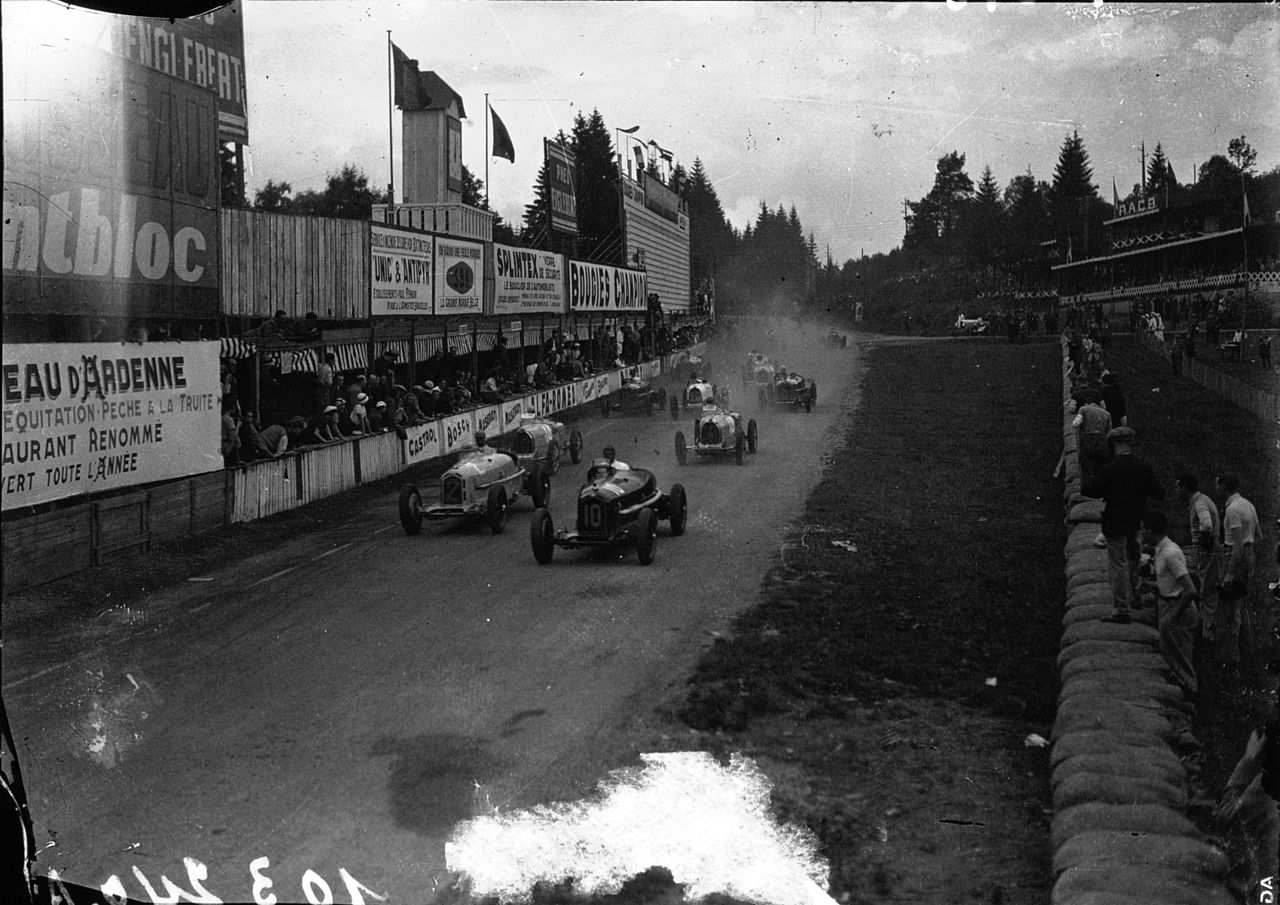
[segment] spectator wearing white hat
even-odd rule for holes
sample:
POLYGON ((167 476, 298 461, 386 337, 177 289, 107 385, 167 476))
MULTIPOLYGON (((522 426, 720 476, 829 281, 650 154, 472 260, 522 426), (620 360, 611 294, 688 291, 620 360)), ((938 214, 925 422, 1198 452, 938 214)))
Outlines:
POLYGON ((370 434, 371 430, 367 409, 370 399, 368 395, 362 392, 357 395, 350 415, 353 431, 357 435, 370 434))

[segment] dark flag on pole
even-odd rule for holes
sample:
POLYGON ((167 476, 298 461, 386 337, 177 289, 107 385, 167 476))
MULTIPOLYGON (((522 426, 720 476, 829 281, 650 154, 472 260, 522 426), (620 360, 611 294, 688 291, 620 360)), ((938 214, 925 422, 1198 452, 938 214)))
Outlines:
POLYGON ((495 110, 490 106, 490 112, 492 116, 494 131, 492 146, 492 156, 506 159, 513 163, 515 162, 515 149, 507 129, 495 110))
POLYGON ((394 104, 403 110, 422 110, 427 108, 430 103, 430 99, 422 88, 417 61, 411 59, 392 42, 392 49, 394 61, 394 104))

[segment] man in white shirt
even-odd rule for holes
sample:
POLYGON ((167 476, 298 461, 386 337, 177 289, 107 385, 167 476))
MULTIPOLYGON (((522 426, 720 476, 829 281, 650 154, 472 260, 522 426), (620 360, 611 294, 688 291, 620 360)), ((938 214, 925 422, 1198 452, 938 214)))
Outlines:
POLYGON ((1222 521, 1223 537, 1223 588, 1240 594, 1230 601, 1220 594, 1219 599, 1227 615, 1226 641, 1228 661, 1238 664, 1240 659, 1242 616, 1247 604, 1251 581, 1256 564, 1256 549, 1261 540, 1260 526, 1255 506, 1239 494, 1239 478, 1233 474, 1223 474, 1217 478, 1217 490, 1225 498, 1222 521))
POLYGON ((1216 505, 1210 497, 1198 489, 1198 477, 1190 472, 1177 477, 1178 494, 1187 505, 1188 524, 1190 541, 1184 552, 1189 569, 1200 588, 1200 609, 1202 636, 1209 642, 1216 640, 1217 584, 1220 577, 1219 562, 1220 558, 1219 539, 1221 532, 1219 512, 1216 505))
POLYGON ((1158 511, 1148 511, 1143 518, 1144 540, 1155 548, 1152 562, 1158 597, 1158 627, 1161 652, 1189 701, 1197 691, 1197 681, 1193 663, 1195 638, 1198 616, 1195 602, 1198 595, 1190 574, 1181 548, 1167 536, 1168 525, 1165 513, 1158 511))
POLYGON ((603 455, 611 467, 616 471, 630 470, 630 466, 627 463, 616 460, 616 452, 613 446, 606 446, 603 450, 603 455))

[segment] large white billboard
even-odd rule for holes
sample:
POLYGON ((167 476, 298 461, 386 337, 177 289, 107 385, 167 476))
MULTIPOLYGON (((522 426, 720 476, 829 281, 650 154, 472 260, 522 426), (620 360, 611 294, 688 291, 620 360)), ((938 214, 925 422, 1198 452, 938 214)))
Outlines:
POLYGON ((565 310, 564 277, 564 257, 551 252, 494 244, 494 263, 495 285, 494 314, 561 313, 565 310))

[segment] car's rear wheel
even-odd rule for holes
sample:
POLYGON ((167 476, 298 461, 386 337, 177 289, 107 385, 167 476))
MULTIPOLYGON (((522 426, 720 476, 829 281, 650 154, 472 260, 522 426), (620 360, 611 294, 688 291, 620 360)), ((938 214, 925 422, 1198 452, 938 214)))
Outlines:
POLYGON ((741 465, 744 463, 745 448, 746 446, 744 435, 739 431, 735 436, 734 451, 735 460, 736 464, 741 465))
POLYGON ((401 491, 399 499, 399 514, 403 529, 409 535, 415 535, 420 532, 423 518, 422 513, 421 495, 417 487, 412 485, 405 485, 401 491))
POLYGON ((560 450, 557 442, 553 440, 549 443, 546 458, 546 469, 548 474, 553 475, 558 472, 560 465, 560 450))
POLYGON ((532 502, 535 508, 544 508, 548 505, 551 489, 551 475, 545 471, 539 470, 530 476, 532 502))
POLYGON ((665 388, 660 388, 657 392, 657 406, 661 408, 665 407, 667 402, 667 394, 665 388))
POLYGON ((652 563, 654 558, 656 542, 656 515, 652 509, 647 507, 642 509, 637 518, 635 544, 640 565, 648 565, 652 563))
POLYGON ((544 508, 538 508, 534 513, 530 529, 531 544, 535 558, 538 564, 546 564, 551 562, 555 548, 554 539, 554 530, 551 516, 548 510, 544 508))
POLYGON ((574 427, 571 431, 569 441, 569 449, 571 461, 575 465, 580 463, 583 446, 583 438, 580 430, 574 427))
POLYGON ((677 431, 675 435, 675 452, 677 463, 682 466, 686 464, 687 456, 686 438, 682 431, 677 431))
POLYGON ((684 533, 687 520, 687 501, 686 492, 682 484, 677 483, 672 485, 669 495, 669 523, 672 536, 680 536, 684 533))
POLYGON ((508 505, 506 490, 500 486, 494 486, 489 489, 486 504, 486 518, 492 534, 501 534, 505 527, 508 505))
POLYGON ((669 398, 670 413, 673 420, 678 420, 679 412, 679 401, 676 395, 672 394, 669 398))
POLYGON ((757 453, 758 443, 758 431, 756 419, 750 419, 748 423, 747 434, 747 451, 752 454, 757 453))

